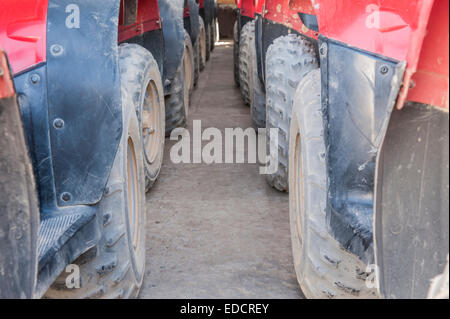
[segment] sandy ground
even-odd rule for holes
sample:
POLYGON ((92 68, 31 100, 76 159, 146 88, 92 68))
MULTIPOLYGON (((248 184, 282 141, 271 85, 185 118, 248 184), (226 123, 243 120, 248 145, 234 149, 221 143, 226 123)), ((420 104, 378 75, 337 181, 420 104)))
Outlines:
MULTIPOLYGON (((258 164, 175 164, 170 161, 169 151, 174 142, 166 139, 166 149, 164 162, 159 180, 147 196, 147 247, 146 276, 139 298, 303 298, 297 283, 292 262, 288 209, 288 195, 277 191, 268 186, 263 175, 259 175, 258 164)), ((202 128, 216 127, 222 130, 227 127, 251 127, 249 108, 242 102, 239 91, 234 85, 232 43, 223 43, 216 47, 207 66, 201 75, 198 87, 192 96, 189 130, 192 126, 191 120, 202 119, 202 128)))

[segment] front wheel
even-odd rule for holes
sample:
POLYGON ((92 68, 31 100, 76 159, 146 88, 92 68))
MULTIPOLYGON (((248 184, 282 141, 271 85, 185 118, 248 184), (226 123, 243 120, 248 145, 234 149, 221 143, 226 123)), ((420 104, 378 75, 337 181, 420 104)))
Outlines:
POLYGON ((289 196, 291 237, 295 271, 300 286, 306 298, 373 298, 377 296, 376 289, 368 289, 365 284, 365 275, 366 265, 354 255, 346 251, 329 233, 327 229, 326 213, 327 197, 327 181, 326 152, 323 121, 321 105, 321 91, 320 70, 316 69, 308 73, 299 84, 295 94, 290 130, 289 149, 289 196))
MULTIPOLYGON (((145 258, 145 243, 146 217, 145 194, 144 156, 142 147, 141 130, 133 99, 134 86, 130 86, 126 79, 129 74, 124 74, 125 69, 121 68, 122 118, 123 124, 122 136, 116 154, 103 197, 98 204, 98 213, 102 218, 102 232, 101 237, 97 245, 79 257, 73 264, 79 265, 81 288, 68 289, 65 284, 66 275, 64 271, 46 293, 46 297, 78 299, 83 298, 133 298, 137 297, 144 278, 145 258)), ((125 51, 120 51, 119 58, 121 62, 125 51)), ((127 72, 132 71, 126 67, 127 72)))
POLYGON ((144 48, 136 44, 122 44, 119 48, 120 64, 119 64, 122 76, 122 81, 127 81, 126 85, 130 92, 133 98, 135 107, 141 127, 144 156, 144 166, 146 178, 146 191, 148 191, 155 182, 159 174, 162 163, 164 147, 165 123, 165 110, 164 95, 161 77, 157 63, 150 52, 144 48))

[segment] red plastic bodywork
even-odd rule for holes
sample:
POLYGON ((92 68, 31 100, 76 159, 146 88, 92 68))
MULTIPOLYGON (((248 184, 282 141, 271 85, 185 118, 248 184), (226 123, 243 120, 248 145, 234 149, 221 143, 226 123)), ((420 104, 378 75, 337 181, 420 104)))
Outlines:
POLYGON ((46 36, 47 14, 48 0, 0 0, 0 42, 3 49, 7 53, 13 73, 15 74, 46 61, 46 36))
POLYGON ((402 87, 397 102, 397 107, 401 108, 406 100, 414 101, 449 109, 449 0, 339 0, 258 0, 264 3, 263 18, 282 24, 307 36, 315 39, 320 34, 328 38, 340 41, 348 45, 397 60, 406 62, 406 69, 402 87), (305 27, 298 16, 299 12, 316 15, 319 27, 319 34, 305 27))
POLYGON ((123 20, 124 11, 123 8, 124 4, 124 0, 121 0, 120 8, 119 21, 119 30, 118 39, 119 43, 143 34, 143 33, 159 29, 161 29, 161 18, 160 20, 158 1, 156 0, 138 0, 138 6, 137 17, 136 22, 130 25, 124 25, 123 20))
POLYGON ((311 14, 313 14, 311 0, 265 0, 263 15, 265 19, 279 23, 285 25, 289 28, 301 33, 311 38, 317 39, 319 34, 318 32, 308 29, 302 22, 298 13, 301 12, 311 14))
POLYGON ((240 11, 240 15, 252 18, 253 20, 255 17, 255 0, 237 0, 236 3, 237 6, 240 11))

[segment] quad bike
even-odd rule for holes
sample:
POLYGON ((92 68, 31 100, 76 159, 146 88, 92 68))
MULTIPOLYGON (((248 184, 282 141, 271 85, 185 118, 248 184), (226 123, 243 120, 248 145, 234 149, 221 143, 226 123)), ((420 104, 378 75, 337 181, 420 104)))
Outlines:
MULTIPOLYGON (((268 144, 278 148, 278 171, 268 176, 268 183, 277 189, 289 192, 292 247, 297 278, 306 297, 361 297, 426 298, 430 280, 442 272, 447 263, 449 206, 448 99, 448 1, 377 1, 285 0, 256 0, 253 7, 255 15, 240 31, 239 48, 246 44, 250 49, 243 62, 249 70, 248 87, 254 127, 278 128, 278 145, 267 136, 268 144)), ((242 0, 240 4, 241 12, 246 2, 242 0)))
POLYGON ((0 71, 0 120, 2 133, 0 139, 0 191, 2 198, 0 209, 1 234, 0 239, 0 298, 128 298, 137 296, 144 277, 146 214, 145 193, 157 179, 161 167, 165 130, 185 124, 190 91, 193 83, 191 40, 183 25, 184 0, 122 0, 84 1, 78 4, 65 0, 7 0, 0 3, 0 71))

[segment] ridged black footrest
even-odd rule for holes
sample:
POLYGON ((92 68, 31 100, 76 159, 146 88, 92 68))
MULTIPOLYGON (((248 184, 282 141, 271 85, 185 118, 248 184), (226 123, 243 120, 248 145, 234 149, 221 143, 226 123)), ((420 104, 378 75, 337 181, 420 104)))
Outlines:
POLYGON ((40 227, 38 258, 39 262, 39 270, 55 255, 68 240, 73 237, 76 232, 90 221, 95 216, 95 210, 86 208, 82 209, 78 208, 76 212, 71 212, 63 215, 55 216, 51 216, 41 220, 40 227))

